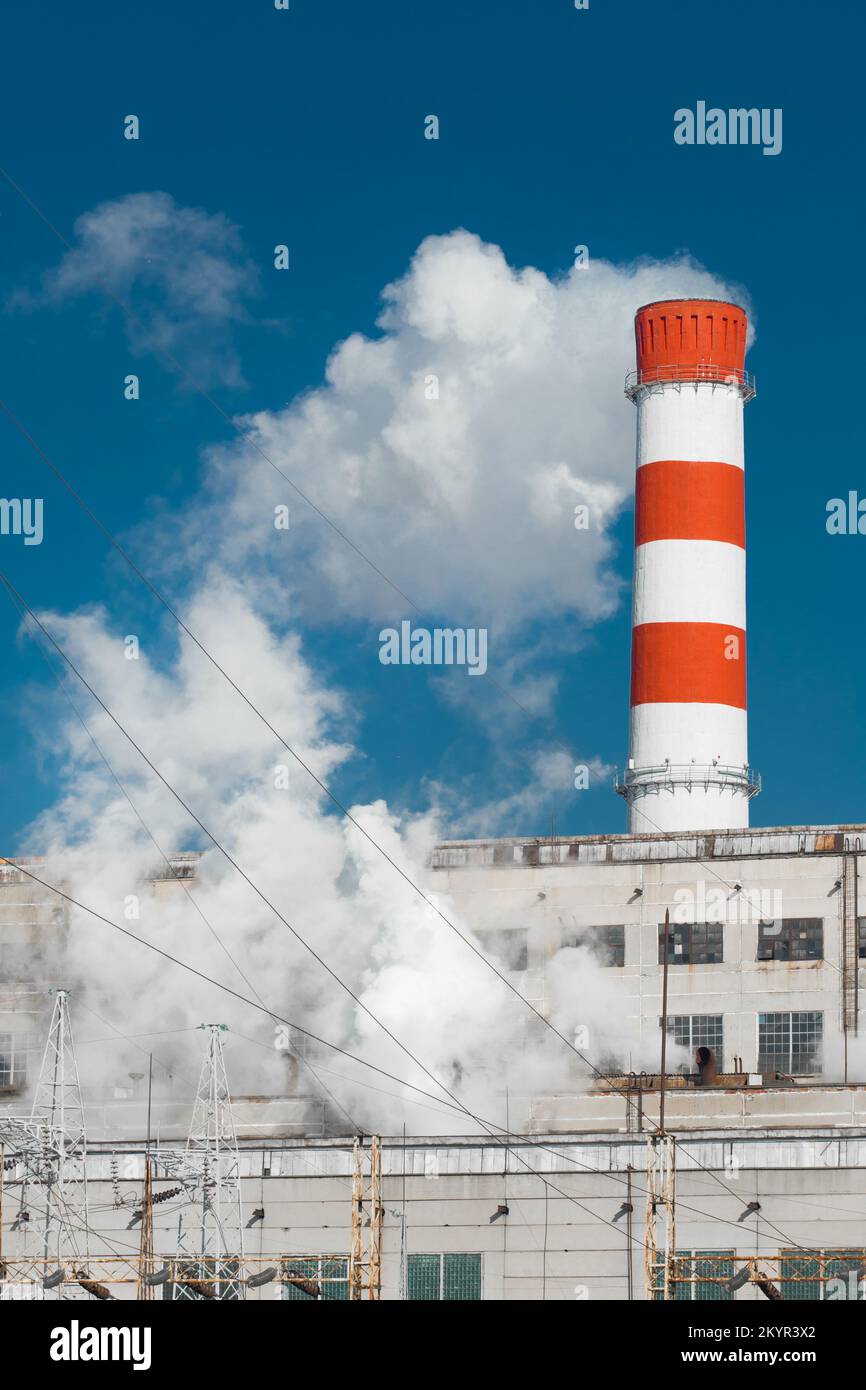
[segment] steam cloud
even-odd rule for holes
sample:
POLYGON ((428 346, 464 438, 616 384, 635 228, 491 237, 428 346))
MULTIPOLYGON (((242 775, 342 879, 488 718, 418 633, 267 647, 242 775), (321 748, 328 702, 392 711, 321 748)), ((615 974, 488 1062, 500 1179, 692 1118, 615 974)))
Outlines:
MULTIPOLYGON (((619 267, 600 262, 555 282, 535 269, 512 270, 500 249, 462 231, 424 241, 404 278, 386 289, 379 338, 352 335, 334 350, 323 386, 278 412, 260 412, 246 422, 259 446, 403 589, 454 621, 491 620, 507 635, 522 694, 544 710, 552 692, 532 666, 544 624, 549 649, 612 612, 620 596, 607 530, 631 489, 633 422, 620 397, 635 305, 673 293, 726 297, 732 289, 687 260, 619 267), (576 541, 572 517, 577 503, 588 504, 593 526, 576 541), (439 382, 438 400, 424 396, 431 376, 439 382)), ((342 817, 194 647, 175 633, 142 633, 140 659, 125 660, 122 628, 107 610, 42 614, 48 627, 133 736, 254 881, 367 1007, 471 1108, 501 1124, 504 1092, 545 1093, 576 1082, 577 1060, 420 899, 364 837, 342 817)), ((159 562, 192 629, 325 782, 358 753, 358 732, 344 694, 328 688, 305 655, 303 632, 310 624, 354 624, 401 616, 396 597, 338 536, 296 498, 246 440, 208 450, 201 493, 168 528, 159 562), (292 503, 291 544, 274 544, 273 507, 292 503)), ((431 1091, 436 1088, 313 959, 201 834, 102 712, 78 692, 89 725, 162 848, 202 848, 196 901, 266 1007, 431 1091)), ((160 859, 78 723, 59 704, 51 738, 61 760, 62 789, 55 804, 27 829, 25 848, 48 856, 47 878, 101 913, 246 994, 247 986, 181 891, 147 887, 160 859)), ((216 1019, 263 1044, 237 1044, 229 1054, 235 1091, 278 1092, 287 1079, 269 1022, 72 907, 63 957, 51 966, 92 1007, 133 1034, 188 1029, 216 1019)), ((546 1005, 562 1033, 588 1026, 593 1060, 625 1043, 634 1066, 653 1064, 621 1019, 621 1001, 611 977, 586 949, 569 948, 548 964, 546 1005)), ((313 1060, 341 1103, 368 1128, 439 1132, 471 1130, 466 1118, 397 1094, 399 1088, 321 1052, 313 1060)), ((352 808, 356 818, 426 893, 439 892, 428 858, 436 840, 448 834, 455 802, 441 785, 429 804, 399 813, 378 799, 352 808)), ((110 216, 114 262, 130 274, 120 238, 138 236, 129 199, 82 218, 83 249, 98 245, 110 216)), ((536 781, 475 812, 476 821, 530 811, 539 786, 563 771, 553 753, 536 764, 536 781)), ((198 1048, 181 1032, 145 1043, 179 1072, 196 1072, 198 1048)), ((85 1084, 95 1085, 125 1071, 130 1053, 81 1049, 85 1084)), ((493 903, 471 924, 441 897, 441 908, 464 932, 529 924, 493 903)), ((162 248, 171 248, 173 223, 189 214, 169 201, 156 204, 162 248)), ((70 292, 87 281, 79 261, 69 261, 57 282, 70 292)), ((165 268, 165 284, 187 283, 165 268)))

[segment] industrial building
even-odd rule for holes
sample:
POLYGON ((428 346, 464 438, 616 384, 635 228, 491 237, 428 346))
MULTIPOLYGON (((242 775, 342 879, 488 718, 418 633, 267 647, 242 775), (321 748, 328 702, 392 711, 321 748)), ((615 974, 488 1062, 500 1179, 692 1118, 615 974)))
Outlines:
MULTIPOLYGON (((708 300, 645 305, 636 315, 637 369, 626 379, 638 426, 630 748, 617 788, 628 804, 628 834, 448 841, 432 856, 438 899, 452 905, 492 961, 545 1018, 551 1007, 550 963, 569 950, 588 952, 603 975, 611 1027, 588 1026, 573 1086, 509 1096, 508 1126, 460 1135, 354 1137, 300 1071, 284 1096, 228 1096, 221 1038, 212 1028, 195 1113, 163 1097, 148 1118, 142 1089, 84 1099, 82 1113, 59 1143, 27 1061, 46 1037, 45 984, 33 974, 46 936, 64 931, 62 904, 28 877, 35 860, 0 865, 0 1138, 5 1147, 1 1297, 115 1297, 462 1300, 863 1298, 866 1266, 866 1050, 858 1021, 866 978, 866 908, 859 907, 866 825, 749 828, 749 805, 761 786, 747 751, 743 408, 756 391, 744 364, 748 324, 740 307, 708 300), (103 1245, 64 1251, 34 1237, 66 1155, 70 1193, 84 1190, 103 1245), (664 1040, 671 1065, 649 1072, 634 1056, 658 1055, 664 1040), (28 1125, 21 1120, 21 1096, 37 1095, 28 1125), (218 1172, 210 1165, 214 1122, 219 1138, 218 1172)), ((195 891, 197 855, 187 853, 154 876, 151 892, 195 891)), ((58 1055, 68 1023, 62 1005, 50 1024, 58 1055)), ((56 1206, 51 1240, 65 1225, 56 1206)))

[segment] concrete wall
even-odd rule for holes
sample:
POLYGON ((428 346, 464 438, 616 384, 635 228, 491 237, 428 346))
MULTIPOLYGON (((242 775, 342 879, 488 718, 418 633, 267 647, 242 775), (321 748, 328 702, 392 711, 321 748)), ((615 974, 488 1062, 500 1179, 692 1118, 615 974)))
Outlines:
MULTIPOLYGON (((383 1298, 399 1297, 401 1213, 405 1210, 409 1253, 481 1253, 483 1298, 487 1300, 627 1299, 630 1247, 633 1298, 643 1298, 646 1141, 598 1135, 581 1137, 557 1135, 515 1148, 480 1140, 385 1142, 383 1161, 384 1246, 383 1298), (626 1197, 630 1175, 633 1205, 631 1246, 624 1219, 611 1224, 626 1197), (489 1221, 501 1203, 510 1209, 507 1217, 489 1221)), ((719 1131, 705 1131, 680 1143, 676 1248, 683 1251, 731 1250, 743 1257, 764 1254, 771 1263, 782 1248, 840 1249, 866 1246, 866 1197, 861 1176, 866 1157, 866 1129, 842 1138, 827 1129, 786 1135, 768 1129, 734 1140, 719 1131), (749 1201, 760 1201, 761 1213, 739 1221, 749 1201)), ((241 1152, 244 1222, 258 1206, 265 1209, 265 1220, 244 1233, 247 1257, 349 1255, 352 1154, 348 1141, 275 1145, 244 1145, 241 1152)), ((126 1230, 132 1212, 141 1200, 142 1147, 130 1145, 116 1151, 117 1183, 111 1181, 112 1155, 107 1149, 90 1155, 90 1205, 109 1241, 120 1251, 138 1249, 138 1229, 126 1230)), ((171 1201, 154 1211, 156 1253, 174 1255, 179 1207, 171 1201)), ((3 1254, 11 1261, 25 1254, 24 1238, 7 1230, 3 1254)), ((274 1283, 248 1296, 273 1300, 281 1291, 274 1283)), ((38 1226, 27 1237, 29 1253, 38 1253, 38 1226)), ((762 1297, 748 1286, 736 1295, 740 1300, 762 1297)), ((17 1200, 15 1187, 6 1187, 6 1209, 17 1200)), ((164 1190, 172 1181, 161 1177, 154 1191, 164 1190)), ((132 1285, 114 1290, 130 1297, 132 1285)))
MULTIPOLYGON (((837 887, 847 858, 849 884, 862 878, 866 826, 788 828, 680 836, 603 836, 551 843, 523 840, 445 843, 434 854, 437 888, 445 900, 453 899, 462 921, 474 929, 527 935, 528 967, 513 976, 522 993, 542 1009, 549 1007, 548 962, 557 951, 591 927, 622 926, 625 932, 625 966, 609 970, 611 983, 622 995, 624 1017, 634 1021, 651 1054, 658 1044, 661 989, 657 933, 667 907, 700 921, 710 912, 725 912, 723 965, 671 965, 670 1013, 724 1015, 723 1069, 731 1069, 736 1056, 748 1072, 757 1067, 757 1016, 766 1011, 820 1011, 824 1017, 824 1078, 866 1080, 866 1040, 849 1029, 846 1074, 842 1022, 843 891, 837 887), (824 923, 824 960, 813 962, 757 961, 758 916, 821 917, 824 923)), ((51 945, 65 928, 62 907, 55 897, 12 868, 0 870, 0 1035, 14 1033, 29 1050, 33 1072, 38 1067, 50 976, 51 945), (20 965, 26 951, 32 951, 34 978, 28 982, 20 965)), ((173 866, 194 886, 196 854, 174 855, 173 866)), ((165 872, 155 875, 150 889, 158 896, 182 891, 165 872)), ((866 999, 866 960, 858 961, 859 998, 866 999)), ((856 910, 850 890, 846 909, 850 925, 856 910)), ((487 947, 503 969, 511 962, 487 947)))
MULTIPOLYGON (((710 912, 725 915, 723 965, 670 965, 670 1013, 724 1015, 724 1070, 739 1056, 747 1072, 757 1069, 758 1013, 780 1011, 820 1011, 824 1018, 824 1076, 841 1080, 845 1074, 842 1019, 843 894, 837 885, 843 874, 843 855, 824 852, 780 853, 772 832, 750 832, 758 852, 712 857, 697 863, 682 841, 617 837, 579 843, 580 859, 569 858, 569 844, 552 846, 531 842, 491 842, 439 847, 437 889, 453 900, 462 920, 482 930, 496 928, 528 933, 528 968, 515 982, 531 1000, 548 1003, 547 961, 584 929, 607 926, 625 927, 625 966, 610 971, 622 997, 625 1016, 637 1021, 650 1049, 658 1040, 661 1008, 661 970, 658 963, 658 929, 667 908, 679 909, 685 920, 708 921, 710 912), (757 961, 758 921, 769 908, 771 917, 824 919, 824 960, 805 962, 757 961), (612 844, 636 857, 610 858, 612 844), (671 857, 653 860, 661 848, 671 857), (526 864, 527 853, 540 861, 526 864)), ((849 1028, 849 1079, 866 1081, 866 1047, 861 1026, 859 1046, 849 1028)), ((860 999, 866 1001, 866 959, 858 961, 860 999)), ((862 882, 864 854, 852 855, 862 882)))
POLYGON ((0 865, 0 1096, 15 1089, 23 1065, 29 1074, 38 1073, 51 1005, 46 988, 52 982, 50 966, 47 961, 52 943, 63 929, 64 918, 62 901, 9 865, 0 865), (13 1086, 4 1083, 11 1070, 13 1086))

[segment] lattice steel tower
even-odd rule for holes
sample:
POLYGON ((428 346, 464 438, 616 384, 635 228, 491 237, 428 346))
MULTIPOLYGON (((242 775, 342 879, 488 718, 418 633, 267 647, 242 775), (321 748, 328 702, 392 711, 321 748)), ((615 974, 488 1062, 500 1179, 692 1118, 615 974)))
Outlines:
POLYGON ((243 1229, 241 1217, 240 1162, 222 1045, 222 1034, 228 1030, 224 1024, 201 1024, 208 1035, 208 1044, 200 1076, 183 1163, 195 1182, 195 1200, 199 1210, 198 1222, 191 1221, 185 1230, 181 1219, 178 1236, 178 1257, 197 1262, 199 1279, 216 1280, 212 1297, 242 1297, 241 1283, 232 1276, 238 1273, 237 1262, 243 1259, 243 1229))
POLYGON ((80 1083, 74 1049, 67 990, 59 989, 56 996, 39 1078, 27 1127, 39 1145, 40 1151, 34 1173, 45 1192, 43 1259, 56 1258, 58 1267, 87 1261, 89 1239, 86 1173, 86 1130, 80 1083))

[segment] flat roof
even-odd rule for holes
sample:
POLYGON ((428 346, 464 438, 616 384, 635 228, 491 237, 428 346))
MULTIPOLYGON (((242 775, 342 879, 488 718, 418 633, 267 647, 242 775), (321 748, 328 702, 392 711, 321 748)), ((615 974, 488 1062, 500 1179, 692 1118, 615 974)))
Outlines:
POLYGON ((652 861, 730 859, 866 853, 866 823, 853 824, 752 827, 734 830, 721 829, 671 833, 514 837, 492 837, 484 839, 443 840, 433 849, 432 867, 444 869, 473 865, 526 866, 641 862, 652 861))

